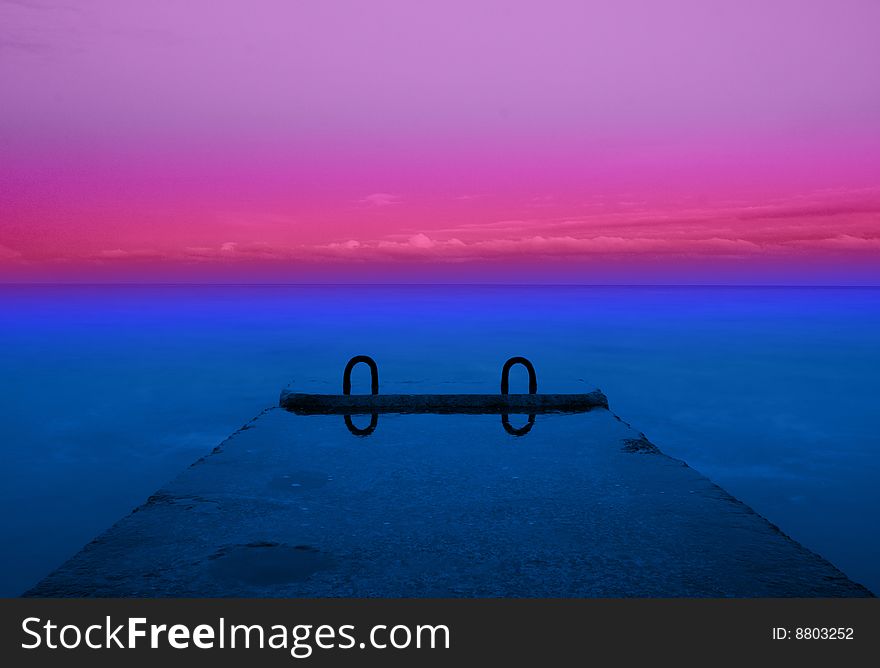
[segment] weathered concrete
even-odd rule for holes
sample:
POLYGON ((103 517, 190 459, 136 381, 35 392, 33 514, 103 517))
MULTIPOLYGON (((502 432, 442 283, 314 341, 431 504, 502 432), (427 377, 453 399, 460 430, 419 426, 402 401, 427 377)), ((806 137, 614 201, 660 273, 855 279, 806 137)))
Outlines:
POLYGON ((601 391, 573 394, 389 394, 367 395, 336 395, 297 393, 283 390, 280 397, 280 406, 300 415, 326 414, 349 415, 380 413, 479 414, 497 414, 518 412, 536 414, 559 412, 583 412, 597 407, 608 408, 607 398, 601 391))
POLYGON ((866 596, 870 593, 682 462, 668 457, 604 408, 580 414, 539 416, 530 434, 519 439, 505 433, 497 416, 382 415, 372 437, 352 438, 339 416, 299 416, 275 407, 245 426, 30 591, 30 596, 367 596, 400 597, 509 596, 546 597, 697 596, 866 596))

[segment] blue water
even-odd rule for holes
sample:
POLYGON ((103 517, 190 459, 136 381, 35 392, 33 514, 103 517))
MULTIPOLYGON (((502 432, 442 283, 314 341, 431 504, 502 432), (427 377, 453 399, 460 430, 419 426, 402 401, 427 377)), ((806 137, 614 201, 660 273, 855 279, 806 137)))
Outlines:
POLYGON ((606 392, 613 410, 649 436, 665 452, 688 462, 858 581, 880 593, 880 441, 876 421, 880 399, 880 288, 843 288, 361 287, 219 286, 0 286, 0 416, 2 424, 0 595, 15 595, 26 589, 265 406, 275 403, 280 389, 290 383, 336 391, 343 364, 352 354, 369 353, 379 361, 382 377, 412 380, 414 388, 444 379, 496 378, 504 358, 521 353, 535 362, 541 391, 581 378, 606 392))

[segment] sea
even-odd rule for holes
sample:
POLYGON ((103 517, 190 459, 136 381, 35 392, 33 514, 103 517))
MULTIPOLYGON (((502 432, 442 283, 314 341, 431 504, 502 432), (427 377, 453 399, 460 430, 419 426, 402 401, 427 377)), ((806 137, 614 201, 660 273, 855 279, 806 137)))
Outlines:
MULTIPOLYGON (((277 403, 281 388, 339 393, 345 361, 357 354, 371 355, 379 365, 380 381, 421 391, 443 391, 444 383, 497 385, 504 360, 519 354, 534 362, 540 392, 567 391, 574 385, 605 391, 612 409, 667 454, 685 461, 876 594, 880 585, 880 287, 836 287, 404 285, 75 285, 0 285, 0 597, 20 595, 261 410, 277 403)), ((369 391, 363 365, 354 374, 355 391, 369 391)), ((512 391, 527 385, 521 369, 511 376, 512 391)))

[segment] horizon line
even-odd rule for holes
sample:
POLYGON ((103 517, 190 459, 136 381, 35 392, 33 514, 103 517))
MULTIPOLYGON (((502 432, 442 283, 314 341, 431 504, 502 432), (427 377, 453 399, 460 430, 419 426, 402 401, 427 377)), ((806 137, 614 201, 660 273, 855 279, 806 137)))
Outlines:
POLYGON ((10 282, 0 281, 0 287, 65 287, 69 286, 90 287, 549 287, 639 288, 832 288, 880 288, 880 284, 838 284, 732 283, 518 283, 496 282, 464 282, 460 283, 440 282, 386 282, 364 283, 338 282, 155 282, 133 281, 94 282, 78 281, 50 281, 10 282))

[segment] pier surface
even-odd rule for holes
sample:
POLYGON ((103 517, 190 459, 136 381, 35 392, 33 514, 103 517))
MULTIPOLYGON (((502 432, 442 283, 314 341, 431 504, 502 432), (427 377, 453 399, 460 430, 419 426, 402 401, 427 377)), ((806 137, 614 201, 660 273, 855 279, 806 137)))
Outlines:
MULTIPOLYGON (((263 412, 28 592, 29 596, 177 597, 672 597, 830 597, 871 595, 828 562, 791 539, 759 515, 682 462, 661 454, 647 439, 603 407, 578 414, 538 415, 530 433, 518 438, 504 431, 497 415, 381 415, 371 436, 352 437, 339 415, 297 415, 278 407, 263 412)), ((511 423, 525 423, 525 416, 510 416, 511 423)))

